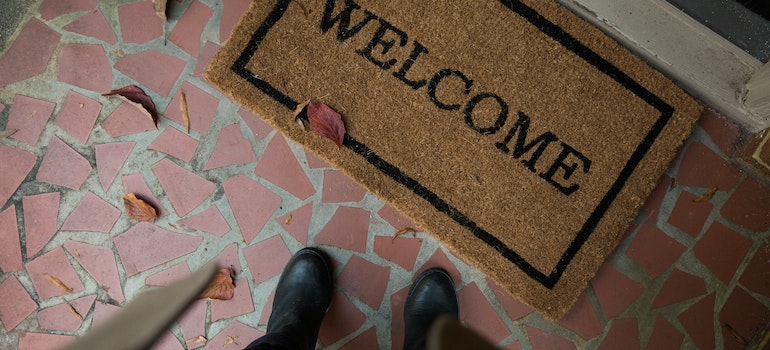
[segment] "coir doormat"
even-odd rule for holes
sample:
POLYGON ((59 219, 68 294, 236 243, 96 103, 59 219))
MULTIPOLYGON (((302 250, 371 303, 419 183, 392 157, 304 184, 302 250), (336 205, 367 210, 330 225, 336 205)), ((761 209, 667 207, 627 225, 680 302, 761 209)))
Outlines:
POLYGON ((523 301, 555 320, 566 312, 625 231, 699 115, 700 106, 675 85, 593 27, 553 1, 527 0, 425 1, 403 0, 256 0, 212 62, 206 78, 274 126, 341 169, 379 196, 385 199, 523 301), (348 132, 341 147, 311 131, 303 131, 294 121, 294 110, 305 100, 322 101, 341 114, 348 132))

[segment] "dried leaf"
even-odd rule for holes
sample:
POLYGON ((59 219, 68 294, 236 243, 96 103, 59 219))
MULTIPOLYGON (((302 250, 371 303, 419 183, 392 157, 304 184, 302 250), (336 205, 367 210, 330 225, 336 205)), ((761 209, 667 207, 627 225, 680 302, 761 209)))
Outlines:
POLYGON ((235 286, 232 279, 235 274, 231 268, 223 268, 225 269, 220 269, 203 292, 199 295, 198 299, 230 300, 234 295, 235 286))
POLYGON ((714 187, 707 192, 698 197, 694 199, 693 200, 694 203, 701 203, 709 201, 714 195, 716 193, 717 189, 718 188, 714 187))
POLYGON ((182 115, 183 124, 187 133, 189 134, 190 130, 190 121, 189 117, 188 106, 185 93, 181 91, 180 96, 180 108, 182 115))
POLYGON ((167 0, 152 0, 154 10, 157 15, 165 21, 167 20, 166 11, 167 0))
POLYGON ((308 117, 306 112, 306 108, 309 104, 311 100, 308 100, 297 106, 294 112, 294 118, 295 122, 303 131, 307 131, 307 126, 309 123, 308 117))
POLYGON ((290 213, 287 218, 285 220, 285 224, 288 225, 291 223, 292 219, 292 215, 290 213))
POLYGON ((124 207, 129 217, 136 220, 150 222, 154 222, 158 215, 155 209, 149 204, 143 200, 139 198, 138 199, 134 193, 130 193, 123 195, 124 207))
POLYGON ((228 336, 230 335, 226 336, 226 339, 223 345, 235 344, 238 345, 237 341, 238 337, 239 336, 228 336))
POLYGON ((395 233, 394 233, 392 241, 394 241, 398 236, 411 232, 414 238, 416 235, 416 230, 412 229, 414 228, 407 227, 401 229, 395 233))
POLYGON ((64 304, 67 309, 74 317, 80 321, 82 321, 85 319, 71 306, 72 305, 68 302, 66 300, 64 304))
POLYGON ((55 277, 48 274, 44 274, 44 277, 50 282, 66 292, 68 294, 73 292, 73 290, 59 279, 55 277))
POLYGON ((118 89, 112 90, 108 93, 101 95, 104 96, 114 96, 116 95, 122 97, 144 111, 153 122, 157 129, 159 122, 159 115, 156 109, 156 107, 151 97, 145 93, 143 89, 135 85, 129 85, 118 89))
POLYGON ((308 105, 307 109, 307 113, 310 125, 314 130, 322 136, 330 139, 339 147, 342 145, 346 131, 341 115, 326 105, 322 103, 313 102, 308 105))
POLYGON ((209 340, 202 335, 200 335, 196 337, 185 341, 187 342, 185 343, 192 344, 197 344, 199 343, 204 344, 209 340))
POLYGON ((0 139, 3 139, 9 137, 14 134, 19 130, 16 129, 8 129, 1 132, 0 133, 0 139))
POLYGON ((177 231, 186 232, 194 232, 195 230, 186 226, 186 225, 181 224, 177 223, 178 224, 170 223, 169 222, 169 226, 175 230, 177 231))

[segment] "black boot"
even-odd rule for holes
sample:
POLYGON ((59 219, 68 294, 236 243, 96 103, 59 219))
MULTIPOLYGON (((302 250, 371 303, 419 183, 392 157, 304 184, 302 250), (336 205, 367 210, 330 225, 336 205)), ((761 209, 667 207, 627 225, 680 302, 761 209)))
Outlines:
POLYGON ((403 350, 420 350, 425 349, 426 338, 429 330, 434 321, 441 315, 447 315, 457 318, 459 317, 459 309, 453 281, 445 270, 438 268, 432 268, 423 272, 417 277, 409 291, 404 308, 404 319, 405 333, 403 350))
POLYGON ((311 350, 315 348, 319 330, 323 317, 329 306, 333 291, 333 283, 331 270, 324 255, 320 250, 313 248, 303 248, 292 257, 283 271, 277 286, 271 314, 268 322, 266 335, 253 342, 245 349, 302 349, 311 350))

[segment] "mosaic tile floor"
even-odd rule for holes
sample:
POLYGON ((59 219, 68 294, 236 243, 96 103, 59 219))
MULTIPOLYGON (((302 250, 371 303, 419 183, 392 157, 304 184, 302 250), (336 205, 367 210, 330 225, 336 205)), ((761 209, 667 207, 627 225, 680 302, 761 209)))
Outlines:
POLYGON ((742 348, 770 319, 770 189, 765 178, 749 176, 733 164, 734 144, 742 135, 739 127, 708 111, 616 249, 567 316, 553 323, 516 300, 425 233, 391 239, 393 232, 413 225, 395 210, 228 99, 200 76, 247 6, 250 0, 171 0, 167 25, 154 14, 150 1, 38 0, 0 52, 0 130, 19 129, 0 143, 0 348, 49 349, 67 342, 108 318, 141 291, 175 281, 213 259, 238 271, 234 300, 196 302, 158 342, 153 349, 236 349, 264 333, 278 276, 293 252, 306 245, 320 246, 334 258, 337 288, 321 331, 319 344, 328 349, 400 349, 403 336, 402 309, 411 278, 424 269, 437 265, 448 269, 457 283, 462 321, 504 349, 617 349, 742 348), (164 116, 158 130, 136 107, 100 94, 127 84, 138 84, 152 96, 164 116), (139 223, 124 214, 121 195, 134 191, 158 208, 161 215, 155 224, 139 223), (183 91, 189 104, 191 132, 184 131, 178 102, 183 91), (714 197, 702 203, 694 199, 716 187, 714 197), (70 293, 50 282, 51 275, 72 289, 70 293), (209 341, 193 342, 200 335, 209 341))

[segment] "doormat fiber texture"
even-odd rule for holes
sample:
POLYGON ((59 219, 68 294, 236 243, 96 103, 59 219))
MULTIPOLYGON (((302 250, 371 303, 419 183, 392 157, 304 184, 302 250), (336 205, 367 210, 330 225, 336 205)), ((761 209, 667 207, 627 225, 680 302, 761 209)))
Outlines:
POLYGON ((228 41, 215 56, 206 75, 210 81, 284 133, 338 167, 404 213, 514 295, 553 320, 563 316, 624 233, 695 122, 702 109, 685 92, 602 33, 553 1, 480 0, 476 1, 271 0, 253 2, 228 41), (311 131, 305 131, 294 122, 294 111, 307 99, 325 103, 341 114, 348 133, 341 147, 311 131))

